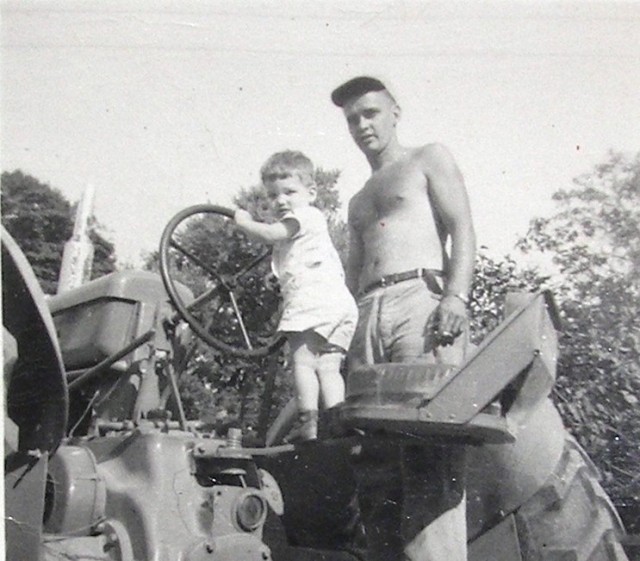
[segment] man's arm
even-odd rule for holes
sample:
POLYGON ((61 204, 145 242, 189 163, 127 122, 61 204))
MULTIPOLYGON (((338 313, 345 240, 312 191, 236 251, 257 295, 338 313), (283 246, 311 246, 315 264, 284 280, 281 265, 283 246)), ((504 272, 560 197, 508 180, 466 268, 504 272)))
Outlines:
POLYGON ((476 254, 476 243, 467 192, 462 175, 450 152, 442 145, 435 144, 424 147, 422 157, 430 195, 435 212, 442 222, 447 235, 451 237, 451 253, 448 266, 445 290, 438 311, 438 330, 440 335, 449 334, 455 336, 460 333, 466 322, 466 307, 464 302, 471 286, 476 254))
POLYGON ((359 281, 363 263, 364 250, 361 237, 353 224, 353 206, 355 199, 352 200, 349 206, 348 227, 349 240, 348 249, 348 256, 345 274, 346 278, 346 284, 351 293, 356 297, 359 291, 359 281))

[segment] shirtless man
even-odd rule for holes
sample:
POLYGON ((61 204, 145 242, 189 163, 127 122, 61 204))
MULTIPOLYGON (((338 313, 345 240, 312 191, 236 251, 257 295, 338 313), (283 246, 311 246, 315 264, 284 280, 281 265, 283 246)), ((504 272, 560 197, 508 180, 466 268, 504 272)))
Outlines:
MULTIPOLYGON (((332 102, 343 110, 352 137, 369 162, 373 174, 349 204, 350 247, 346 274, 348 287, 358 298, 359 322, 349 355, 351 369, 366 364, 386 362, 422 362, 454 367, 461 363, 466 345, 467 318, 466 307, 475 258, 475 237, 467 195, 462 176, 449 151, 437 143, 415 148, 404 147, 398 141, 396 129, 401 114, 400 107, 381 81, 370 77, 359 77, 348 81, 332 92, 332 102)), ((460 462, 439 462, 439 456, 452 457, 463 452, 434 446, 374 444, 364 441, 361 456, 354 458, 360 504, 366 529, 370 560, 460 561, 466 559, 466 534, 463 474, 456 467, 460 462), (421 506, 441 500, 440 484, 452 486, 459 485, 453 504, 442 504, 434 515, 433 507, 424 512, 421 506)))

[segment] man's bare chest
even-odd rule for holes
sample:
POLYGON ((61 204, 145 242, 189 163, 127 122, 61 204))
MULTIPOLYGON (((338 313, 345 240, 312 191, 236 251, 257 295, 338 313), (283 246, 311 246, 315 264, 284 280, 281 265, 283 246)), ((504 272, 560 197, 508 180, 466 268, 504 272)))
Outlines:
POLYGON ((380 174, 371 178, 358 195, 352 214, 352 220, 357 230, 363 230, 376 222, 384 224, 385 220, 401 219, 414 213, 418 209, 423 209, 428 203, 427 181, 424 175, 408 170, 401 174, 380 174))

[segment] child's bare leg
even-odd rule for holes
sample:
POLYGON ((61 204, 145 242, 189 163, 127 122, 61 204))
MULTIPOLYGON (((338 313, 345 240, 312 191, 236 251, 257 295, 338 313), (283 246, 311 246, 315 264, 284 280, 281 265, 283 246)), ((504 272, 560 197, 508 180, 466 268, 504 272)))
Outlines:
POLYGON ((292 364, 298 405, 300 411, 318 410, 319 390, 319 383, 316 374, 316 356, 312 349, 313 336, 313 332, 305 332, 288 335, 288 338, 291 351, 292 364))
POLYGON ((325 408, 330 408, 344 401, 345 393, 345 385, 344 380, 340 371, 343 355, 344 354, 340 352, 323 353, 319 358, 316 372, 318 377, 320 389, 320 395, 325 408))
POLYGON ((300 425, 294 434, 290 441, 301 440, 312 440, 317 438, 319 390, 319 384, 316 372, 316 364, 317 356, 313 344, 313 332, 293 333, 288 337, 291 350, 292 364, 294 376, 294 383, 296 390, 300 425))

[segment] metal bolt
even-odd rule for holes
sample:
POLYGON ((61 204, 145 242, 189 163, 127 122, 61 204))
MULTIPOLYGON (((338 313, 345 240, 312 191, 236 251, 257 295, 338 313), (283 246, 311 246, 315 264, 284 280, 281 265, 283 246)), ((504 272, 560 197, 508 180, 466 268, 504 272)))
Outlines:
POLYGON ((238 428, 231 428, 228 430, 227 441, 227 448, 242 448, 242 430, 238 428))

